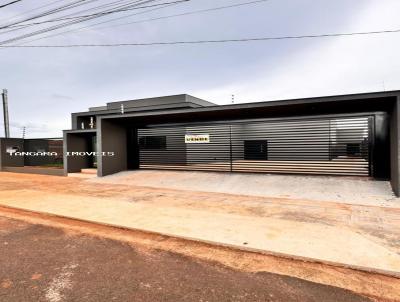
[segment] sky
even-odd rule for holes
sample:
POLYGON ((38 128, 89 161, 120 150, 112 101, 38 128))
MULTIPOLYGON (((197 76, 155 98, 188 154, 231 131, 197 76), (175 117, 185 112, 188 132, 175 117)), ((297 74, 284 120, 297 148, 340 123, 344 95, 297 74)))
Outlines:
MULTIPOLYGON (((90 107, 101 106, 108 102, 186 93, 221 105, 231 103, 231 95, 235 94, 235 103, 241 103, 400 89, 400 33, 377 35, 236 43, 152 46, 108 48, 14 48, 0 49, 0 88, 8 88, 11 131, 12 137, 22 137, 22 127, 26 126, 26 136, 31 138, 48 137, 62 137, 62 130, 71 128, 70 113, 85 111, 90 107)), ((129 24, 125 23, 192 11, 247 2, 252 0, 191 0, 180 4, 76 31, 35 41, 23 40, 24 45, 42 45, 155 42, 247 38, 298 35, 357 32, 400 29, 400 0, 271 0, 238 7, 172 18, 129 24)), ((7 24, 14 15, 21 14, 11 21, 27 16, 26 11, 38 7, 38 2, 33 0, 23 0, 15 4, 0 9, 0 25, 7 24)), ((107 16, 78 25, 52 32, 53 34, 132 14, 134 12, 124 12, 117 15, 107 16)), ((13 33, 4 34, 0 33, 0 40, 17 35, 13 33)), ((40 1, 40 5, 51 4, 54 0, 40 1)), ((73 0, 58 0, 57 5, 73 0)), ((5 133, 0 124, 0 137, 5 133)), ((0 5, 11 1, 0 0, 0 5)), ((101 0, 96 3, 108 3, 101 0)))

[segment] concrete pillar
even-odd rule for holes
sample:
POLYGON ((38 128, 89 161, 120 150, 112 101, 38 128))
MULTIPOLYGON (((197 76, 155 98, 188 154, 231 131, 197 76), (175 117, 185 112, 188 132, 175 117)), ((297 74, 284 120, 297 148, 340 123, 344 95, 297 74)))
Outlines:
POLYGON ((67 175, 69 173, 76 173, 81 171, 81 169, 87 168, 91 167, 91 158, 88 156, 67 156, 67 152, 91 152, 91 145, 90 147, 91 140, 86 135, 71 133, 64 132, 64 159, 63 163, 64 167, 64 175, 67 175))
POLYGON ((98 176, 101 177, 127 170, 127 131, 125 127, 117 124, 111 120, 99 118, 97 126, 97 149, 100 154, 98 158, 98 176), (112 152, 114 155, 110 156, 112 152))
POLYGON ((400 96, 398 96, 392 110, 390 125, 390 145, 391 177, 391 185, 396 196, 400 196, 400 153, 399 149, 400 145, 400 123, 399 125, 400 117, 400 96))

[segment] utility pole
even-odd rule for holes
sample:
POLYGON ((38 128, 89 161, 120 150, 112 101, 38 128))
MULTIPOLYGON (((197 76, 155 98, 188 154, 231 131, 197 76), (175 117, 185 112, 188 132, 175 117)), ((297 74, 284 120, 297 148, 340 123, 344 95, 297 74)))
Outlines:
POLYGON ((2 97, 3 103, 3 111, 4 121, 5 137, 8 138, 10 137, 9 121, 8 106, 8 99, 7 90, 5 89, 3 89, 2 97))

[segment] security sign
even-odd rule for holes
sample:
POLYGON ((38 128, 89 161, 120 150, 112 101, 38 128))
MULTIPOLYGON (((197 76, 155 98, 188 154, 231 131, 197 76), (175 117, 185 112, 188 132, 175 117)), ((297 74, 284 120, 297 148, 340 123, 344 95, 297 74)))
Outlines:
POLYGON ((203 134, 199 135, 185 135, 185 142, 186 144, 199 143, 210 143, 210 135, 208 134, 203 134))

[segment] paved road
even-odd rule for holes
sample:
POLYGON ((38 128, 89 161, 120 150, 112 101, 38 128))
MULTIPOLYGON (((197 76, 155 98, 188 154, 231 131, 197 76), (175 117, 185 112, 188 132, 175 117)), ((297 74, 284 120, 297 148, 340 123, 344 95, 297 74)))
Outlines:
POLYGON ((0 301, 47 301, 51 302, 74 301, 147 301, 151 302, 164 301, 214 301, 218 302, 229 301, 299 301, 350 302, 372 301, 348 291, 293 278, 267 273, 254 274, 232 270, 215 263, 208 263, 161 250, 149 250, 116 241, 79 234, 66 233, 60 229, 25 223, 0 216, 0 301))

